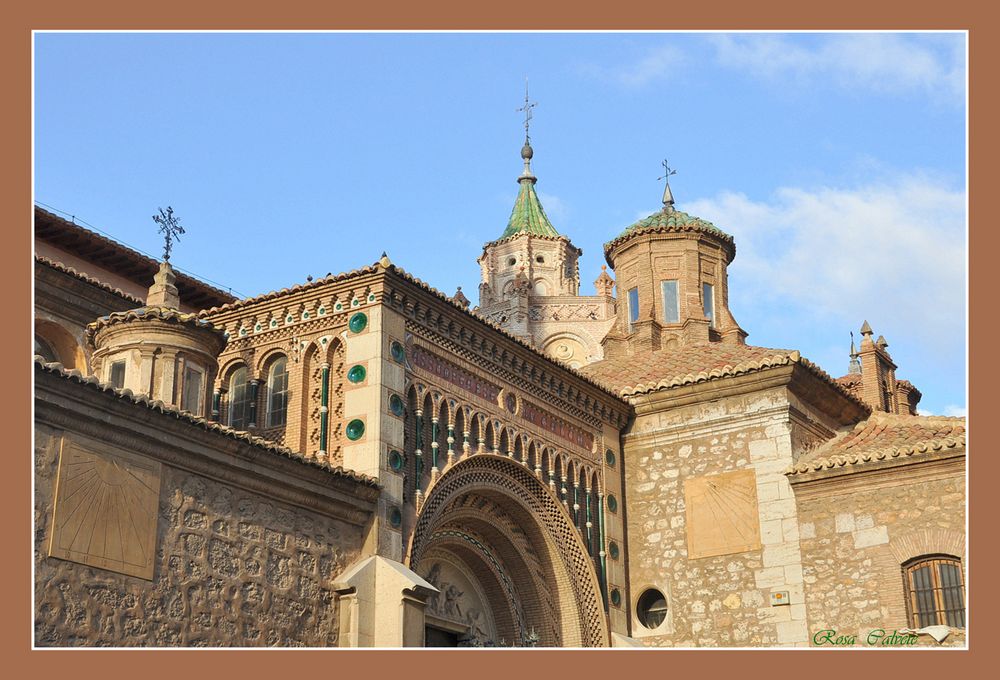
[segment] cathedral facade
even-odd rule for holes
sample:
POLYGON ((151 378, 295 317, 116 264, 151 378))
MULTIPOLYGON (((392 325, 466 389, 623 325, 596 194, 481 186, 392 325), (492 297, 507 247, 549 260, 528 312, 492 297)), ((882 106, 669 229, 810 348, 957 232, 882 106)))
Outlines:
POLYGON ((241 300, 38 207, 35 211, 35 645, 44 646, 610 647, 655 646, 965 645, 965 421, 917 414, 920 391, 897 375, 886 341, 865 322, 845 376, 835 379, 794 350, 752 347, 729 307, 728 270, 736 255, 735 239, 717 226, 677 209, 668 184, 660 209, 609 238, 593 295, 581 295, 580 250, 549 221, 535 191, 531 145, 525 141, 518 196, 505 231, 482 248, 478 307, 462 294, 444 295, 383 257, 369 266, 241 300))

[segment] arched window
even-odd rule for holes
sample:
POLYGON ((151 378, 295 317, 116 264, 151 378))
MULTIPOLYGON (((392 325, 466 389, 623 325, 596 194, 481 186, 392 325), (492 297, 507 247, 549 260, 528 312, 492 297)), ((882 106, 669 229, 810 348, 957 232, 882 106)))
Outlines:
POLYGON ((249 375, 246 367, 241 367, 232 374, 229 381, 229 426, 235 429, 242 430, 248 428, 250 413, 250 400, 249 375))
POLYGON ((272 363, 268 373, 267 390, 268 398, 266 426, 271 427, 282 426, 286 424, 287 412, 288 383, 287 362, 286 357, 282 356, 272 363))
POLYGON ((933 625, 946 625, 958 628, 965 628, 965 619, 963 573, 960 559, 948 556, 939 555, 920 557, 904 565, 903 572, 911 625, 918 628, 933 625))
POLYGON ((43 338, 35 333, 34 338, 34 355, 41 355, 47 363, 58 362, 58 357, 52 346, 43 338))

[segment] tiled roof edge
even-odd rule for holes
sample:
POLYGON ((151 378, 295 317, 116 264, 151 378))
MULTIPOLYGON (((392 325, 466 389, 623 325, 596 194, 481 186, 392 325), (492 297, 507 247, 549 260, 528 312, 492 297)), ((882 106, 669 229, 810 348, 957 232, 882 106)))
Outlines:
MULTIPOLYGON (((151 264, 155 267, 160 266, 158 261, 136 250, 100 233, 76 223, 75 221, 70 221, 35 204, 34 210, 43 213, 50 218, 58 221, 87 233, 89 237, 107 244, 124 252, 137 259, 151 264)), ((182 272, 177 272, 178 279, 184 279, 204 288, 218 297, 225 298, 235 298, 232 294, 189 274, 182 272)))
POLYGON ((148 306, 109 314, 101 317, 87 325, 85 331, 87 339, 91 341, 97 332, 104 327, 120 323, 153 318, 163 321, 184 324, 188 324, 214 332, 219 336, 220 340, 225 340, 223 332, 219 330, 209 321, 202 318, 196 313, 185 313, 171 308, 148 306))
POLYGON ((886 447, 858 453, 844 454, 839 454, 791 466, 785 471, 786 475, 805 474, 838 468, 860 465, 868 463, 915 456, 962 447, 966 446, 966 438, 964 434, 958 436, 930 439, 911 444, 895 447, 886 447))
POLYGON ((127 301, 141 305, 145 304, 144 300, 123 291, 64 264, 36 254, 35 261, 56 270, 74 277, 84 282, 121 297, 127 301))
POLYGON ((553 241, 565 241, 571 243, 571 239, 567 236, 563 234, 559 234, 554 236, 532 233, 534 232, 520 231, 510 235, 488 242, 483 245, 483 250, 489 247, 502 244, 524 235, 528 235, 538 239, 553 241))
POLYGON ((779 366, 798 363, 825 382, 834 387, 841 395, 870 412, 870 407, 852 394, 816 364, 802 357, 797 350, 787 353, 781 353, 758 359, 743 362, 693 374, 680 375, 621 389, 619 394, 626 398, 631 396, 737 376, 760 371, 779 366))
POLYGON ((263 450, 283 456, 309 466, 324 470, 332 475, 375 488, 379 488, 379 483, 375 478, 338 467, 332 467, 318 462, 290 449, 260 437, 213 422, 166 404, 159 400, 153 400, 141 395, 135 395, 130 389, 116 389, 111 384, 102 382, 93 376, 84 376, 78 369, 65 369, 61 363, 46 363, 42 357, 35 355, 34 362, 36 370, 52 374, 62 378, 112 395, 117 398, 184 421, 201 429, 242 442, 263 450))
POLYGON ((604 251, 606 258, 613 249, 621 243, 635 236, 652 233, 689 232, 700 232, 710 234, 726 242, 735 248, 735 240, 733 236, 713 226, 709 227, 702 224, 691 223, 680 225, 652 225, 635 229, 629 229, 610 241, 604 244, 604 251))

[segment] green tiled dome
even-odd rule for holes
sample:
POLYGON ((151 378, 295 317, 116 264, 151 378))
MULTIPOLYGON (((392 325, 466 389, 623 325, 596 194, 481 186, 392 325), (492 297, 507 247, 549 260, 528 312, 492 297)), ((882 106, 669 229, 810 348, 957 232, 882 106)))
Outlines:
POLYGON ((506 228, 500 238, 506 238, 522 232, 535 235, 555 237, 559 235, 546 215, 534 188, 534 177, 528 177, 522 176, 519 181, 520 190, 506 228))
POLYGON ((711 223, 698 217, 692 216, 682 211, 674 210, 668 211, 660 210, 645 218, 636 222, 628 227, 620 234, 619 238, 635 231, 644 230, 648 228, 693 228, 707 231, 729 239, 729 235, 716 227, 711 223))

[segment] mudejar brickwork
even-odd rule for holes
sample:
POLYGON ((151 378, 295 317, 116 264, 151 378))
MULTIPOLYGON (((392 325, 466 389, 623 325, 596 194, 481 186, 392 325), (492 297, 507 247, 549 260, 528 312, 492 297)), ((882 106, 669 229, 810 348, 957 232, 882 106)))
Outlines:
POLYGON ((738 265, 734 235, 676 207, 668 184, 659 210, 609 237, 591 295, 581 295, 580 251, 547 217, 535 190, 531 145, 526 140, 514 208, 505 229, 482 248, 478 306, 461 292, 445 296, 383 256, 370 265, 241 300, 40 208, 35 209, 35 645, 48 646, 606 647, 825 646, 832 639, 904 641, 917 647, 966 644, 965 419, 916 415, 921 392, 898 376, 886 343, 865 320, 846 375, 836 379, 794 350, 752 346, 730 307, 728 268, 738 265))

